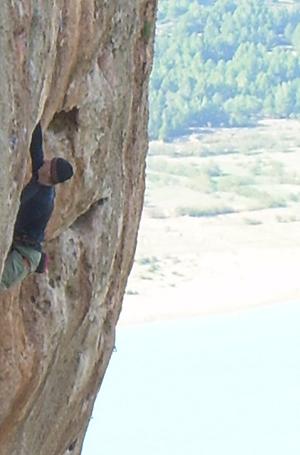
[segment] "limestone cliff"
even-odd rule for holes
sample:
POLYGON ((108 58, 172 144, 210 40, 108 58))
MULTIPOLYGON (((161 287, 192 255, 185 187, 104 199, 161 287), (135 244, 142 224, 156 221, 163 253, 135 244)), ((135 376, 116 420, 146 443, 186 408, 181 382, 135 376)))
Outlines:
POLYGON ((122 298, 132 263, 143 200, 145 160, 147 147, 148 83, 152 60, 156 0, 3 0, 0 12, 1 39, 0 44, 1 57, 0 74, 1 98, 0 123, 1 156, 0 179, 0 257, 2 266, 9 248, 21 190, 27 179, 30 159, 28 148, 34 126, 40 118, 44 129, 45 154, 50 158, 57 154, 71 160, 76 170, 75 179, 58 187, 56 208, 47 232, 46 250, 50 257, 49 274, 31 276, 20 286, 0 297, 1 312, 0 329, 0 455, 49 455, 80 454, 84 435, 91 415, 93 405, 113 349, 115 328, 121 308, 122 298))

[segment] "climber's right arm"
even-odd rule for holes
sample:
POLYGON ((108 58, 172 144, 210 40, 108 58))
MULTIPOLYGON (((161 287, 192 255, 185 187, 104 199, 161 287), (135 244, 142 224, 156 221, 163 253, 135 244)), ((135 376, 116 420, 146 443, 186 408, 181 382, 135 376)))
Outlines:
POLYGON ((30 147, 30 151, 32 163, 32 173, 34 173, 38 171, 38 170, 42 165, 44 161, 43 144, 42 130, 39 122, 33 131, 32 138, 30 147))

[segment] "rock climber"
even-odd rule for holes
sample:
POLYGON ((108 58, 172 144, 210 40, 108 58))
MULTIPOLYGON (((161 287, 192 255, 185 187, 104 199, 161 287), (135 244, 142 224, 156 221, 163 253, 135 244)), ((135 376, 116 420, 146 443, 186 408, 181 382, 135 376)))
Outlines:
POLYGON ((55 185, 63 182, 69 179, 73 176, 73 169, 71 164, 65 159, 58 157, 51 159, 44 160, 42 128, 39 122, 32 135, 30 150, 32 165, 32 176, 30 181, 23 189, 20 200, 20 205, 15 225, 12 245, 5 262, 4 268, 0 284, 0 291, 3 291, 22 281, 30 273, 43 271, 45 255, 42 251, 42 244, 44 240, 46 227, 53 211, 55 198, 55 185))

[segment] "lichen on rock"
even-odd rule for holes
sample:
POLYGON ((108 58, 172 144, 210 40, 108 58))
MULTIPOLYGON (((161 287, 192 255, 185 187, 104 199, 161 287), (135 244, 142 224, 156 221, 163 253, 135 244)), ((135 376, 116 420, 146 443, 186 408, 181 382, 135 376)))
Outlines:
POLYGON ((0 18, 1 33, 0 48, 1 53, 0 78, 2 102, 0 116, 1 167, 0 172, 0 254, 1 268, 9 249, 21 191, 27 179, 30 158, 28 150, 32 132, 37 121, 41 119, 44 131, 45 154, 49 157, 60 155, 72 161, 76 171, 74 179, 58 187, 55 210, 47 231, 46 249, 50 258, 49 273, 42 275, 32 275, 19 286, 0 296, 1 311, 0 338, 0 455, 49 455, 80 454, 84 435, 92 412, 92 408, 112 352, 116 327, 126 283, 132 264, 143 201, 147 144, 148 100, 148 82, 152 63, 156 0, 44 0, 7 0, 1 5, 0 18))

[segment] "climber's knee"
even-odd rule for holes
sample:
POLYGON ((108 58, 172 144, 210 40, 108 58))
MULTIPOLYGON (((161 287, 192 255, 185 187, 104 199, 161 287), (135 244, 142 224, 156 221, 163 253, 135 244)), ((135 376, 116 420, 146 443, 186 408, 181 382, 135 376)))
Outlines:
POLYGON ((24 280, 25 277, 34 272, 38 265, 41 255, 41 253, 30 248, 24 247, 22 246, 20 249, 18 246, 18 249, 12 248, 8 255, 5 263, 3 272, 0 284, 0 291, 8 289, 14 285, 24 280))

